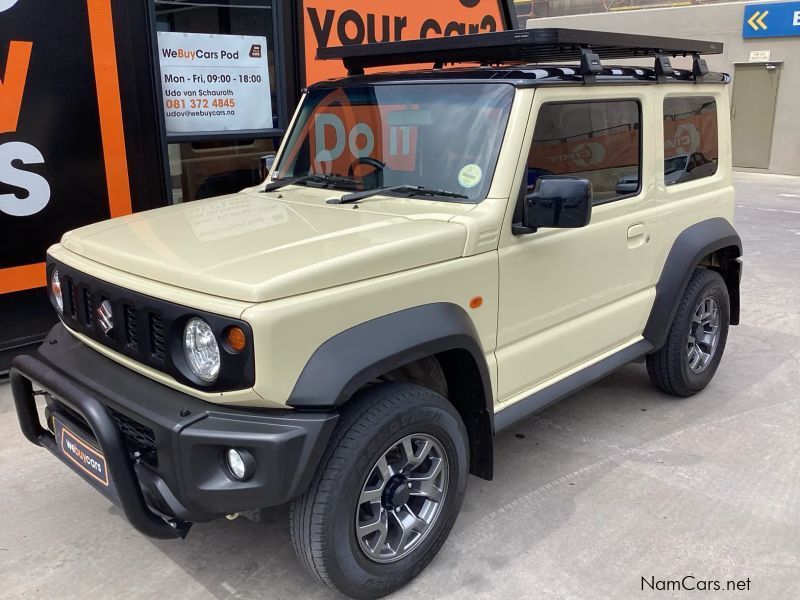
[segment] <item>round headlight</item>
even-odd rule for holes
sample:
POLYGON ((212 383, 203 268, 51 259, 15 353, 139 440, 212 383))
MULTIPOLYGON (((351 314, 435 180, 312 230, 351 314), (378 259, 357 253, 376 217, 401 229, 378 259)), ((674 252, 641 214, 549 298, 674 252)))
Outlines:
POLYGON ((194 374, 203 381, 210 383, 217 379, 220 368, 220 353, 217 341, 209 325, 203 320, 199 318, 192 318, 187 324, 184 331, 184 352, 189 366, 194 374))
POLYGON ((57 308, 59 313, 63 313, 64 304, 63 303, 63 298, 58 268, 57 267, 52 270, 51 276, 50 289, 53 300, 57 308))

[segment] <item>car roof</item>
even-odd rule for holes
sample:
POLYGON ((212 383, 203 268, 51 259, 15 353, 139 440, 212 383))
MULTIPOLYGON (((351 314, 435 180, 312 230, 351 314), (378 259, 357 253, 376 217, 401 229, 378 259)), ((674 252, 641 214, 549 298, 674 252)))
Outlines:
MULTIPOLYGON (((583 77, 576 64, 551 65, 522 64, 516 65, 417 69, 398 72, 379 72, 322 81, 312 85, 308 89, 325 89, 329 88, 396 84, 445 83, 500 83, 509 84, 519 87, 530 87, 559 84, 585 85, 583 77)), ((675 69, 669 77, 658 79, 654 67, 634 66, 604 66, 591 85, 647 84, 666 83, 728 84, 731 79, 727 73, 709 72, 703 76, 701 81, 696 82, 691 70, 685 69, 675 69)))

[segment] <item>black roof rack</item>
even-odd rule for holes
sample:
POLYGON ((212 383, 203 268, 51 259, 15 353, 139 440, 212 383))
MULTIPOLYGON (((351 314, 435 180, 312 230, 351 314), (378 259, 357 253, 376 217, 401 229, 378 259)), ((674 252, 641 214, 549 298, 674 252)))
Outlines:
POLYGON ((700 55, 721 54, 724 44, 717 42, 560 28, 537 28, 426 39, 321 48, 317 50, 317 58, 325 60, 342 60, 350 76, 363 74, 365 68, 432 63, 436 69, 450 63, 479 63, 483 65, 495 65, 513 63, 546 63, 562 61, 577 61, 581 63, 580 72, 587 83, 593 81, 595 76, 602 71, 601 59, 619 59, 649 57, 655 57, 660 78, 671 75, 670 57, 691 55, 694 59, 693 73, 696 79, 705 74, 707 69, 700 55))

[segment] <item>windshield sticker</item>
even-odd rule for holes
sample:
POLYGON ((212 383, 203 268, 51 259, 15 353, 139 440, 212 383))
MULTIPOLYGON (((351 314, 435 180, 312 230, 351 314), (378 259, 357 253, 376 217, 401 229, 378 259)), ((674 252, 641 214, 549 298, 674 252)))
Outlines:
POLYGON ((473 188, 480 183, 482 176, 482 171, 479 165, 472 163, 464 166, 460 171, 458 175, 458 183, 464 188, 473 188))

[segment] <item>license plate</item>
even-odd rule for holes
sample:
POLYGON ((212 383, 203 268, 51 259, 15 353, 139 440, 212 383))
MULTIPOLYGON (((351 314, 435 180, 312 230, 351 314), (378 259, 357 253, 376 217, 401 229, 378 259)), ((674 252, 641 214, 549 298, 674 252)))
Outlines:
POLYGON ((111 482, 105 458, 102 452, 95 443, 91 442, 75 428, 61 421, 56 416, 54 420, 56 440, 59 450, 66 463, 85 478, 103 491, 110 492, 111 482))

